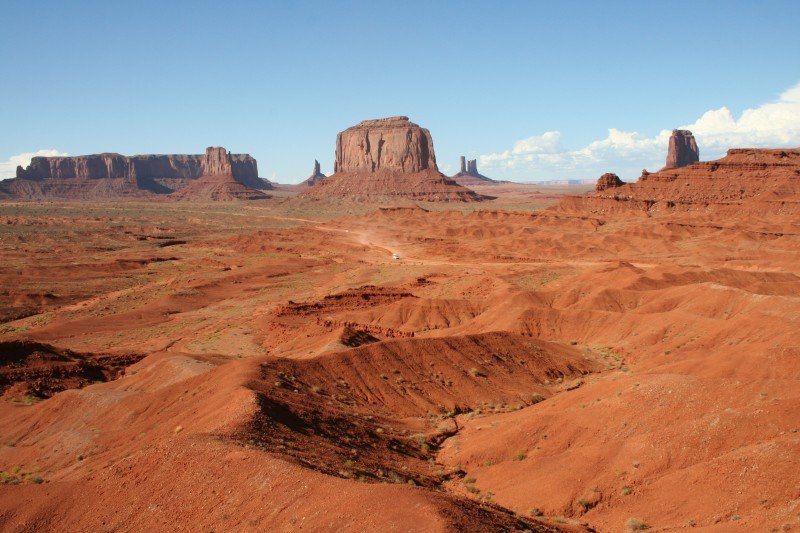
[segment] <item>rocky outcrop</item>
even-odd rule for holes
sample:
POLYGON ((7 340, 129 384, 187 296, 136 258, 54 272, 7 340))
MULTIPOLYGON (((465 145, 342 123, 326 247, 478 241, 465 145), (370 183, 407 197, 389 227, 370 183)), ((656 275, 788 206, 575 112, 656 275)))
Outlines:
POLYGON ((371 173, 381 171, 408 173, 414 173, 426 170, 438 170, 431 136, 429 131, 409 121, 408 117, 396 116, 374 120, 366 120, 337 134, 334 172, 366 172, 371 173))
POLYGON ((76 199, 111 198, 122 196, 146 196, 154 194, 169 194, 182 189, 203 176, 230 176, 246 187, 257 189, 268 189, 272 186, 265 180, 259 179, 256 160, 247 154, 230 154, 222 147, 209 147, 203 155, 147 155, 125 156, 114 153, 108 153, 69 157, 34 157, 27 168, 17 167, 17 178, 0 183, 0 189, 12 198, 29 199, 58 198, 76 199))
POLYGON ((310 187, 315 185, 321 181, 327 178, 327 176, 321 172, 320 163, 315 159, 313 171, 310 176, 299 185, 301 186, 310 187))
POLYGON ((436 162, 432 138, 429 131, 409 121, 408 117, 398 116, 381 119, 364 121, 339 133, 336 142, 334 174, 322 180, 302 194, 301 198, 328 199, 346 197, 367 201, 390 201, 397 198, 432 201, 480 201, 488 198, 460 185, 439 172, 436 162))
POLYGON ((761 215, 767 213, 800 213, 800 149, 730 149, 726 156, 716 161, 702 162, 679 168, 666 169, 653 173, 644 172, 636 182, 603 189, 581 197, 570 197, 561 201, 555 208, 602 214, 637 211, 649 213, 663 211, 691 211, 702 210, 720 213, 761 215))
POLYGON ((676 130, 672 130, 672 135, 670 137, 665 169, 674 168, 678 168, 690 165, 699 161, 699 150, 692 132, 687 130, 676 130))
POLYGON ((460 156, 460 172, 451 178, 462 186, 472 187, 470 186, 498 184, 499 182, 483 175, 477 170, 477 159, 466 160, 465 156, 460 156))
POLYGON ((608 189, 612 188, 619 187, 625 184, 616 174, 612 173, 604 173, 598 180, 596 185, 595 190, 599 192, 608 189))
POLYGON ((232 159, 228 154, 225 148, 219 147, 208 147, 201 164, 201 169, 202 175, 220 175, 233 174, 232 165, 232 159))

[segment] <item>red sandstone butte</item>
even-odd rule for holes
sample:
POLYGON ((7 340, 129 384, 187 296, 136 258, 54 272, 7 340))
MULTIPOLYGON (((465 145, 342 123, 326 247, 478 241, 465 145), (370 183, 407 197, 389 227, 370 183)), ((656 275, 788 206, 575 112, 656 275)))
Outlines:
POLYGON ((699 152, 697 144, 691 131, 675 129, 670 138, 665 168, 678 168, 690 165, 699 161, 699 152))
POLYGON ((339 133, 336 142, 334 174, 305 193, 305 197, 326 198, 347 197, 364 199, 391 198, 402 198, 414 200, 471 202, 488 199, 442 175, 437 166, 432 138, 429 131, 412 122, 405 115, 364 121, 339 133))

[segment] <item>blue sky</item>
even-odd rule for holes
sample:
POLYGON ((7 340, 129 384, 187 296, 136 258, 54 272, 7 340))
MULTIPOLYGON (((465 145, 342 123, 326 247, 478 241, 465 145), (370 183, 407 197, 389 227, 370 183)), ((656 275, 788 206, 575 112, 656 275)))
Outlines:
POLYGON ((460 154, 479 158, 481 170, 493 177, 522 180, 594 177, 615 170, 628 179, 645 165, 653 169, 663 163, 664 131, 692 124, 706 132, 699 136, 702 159, 720 155, 725 141, 755 145, 782 143, 800 145, 800 2, 345 2, 25 2, 5 0, 1 8, 6 22, 0 35, 0 102, 0 174, 29 153, 44 150, 75 155, 108 151, 124 153, 200 153, 209 144, 255 155, 262 177, 293 183, 309 175, 315 157, 331 172, 336 133, 362 119, 403 114, 431 130, 441 170, 454 171, 460 154), (756 125, 740 123, 747 108, 756 112, 756 125), (758 116, 764 105, 779 106, 758 116))

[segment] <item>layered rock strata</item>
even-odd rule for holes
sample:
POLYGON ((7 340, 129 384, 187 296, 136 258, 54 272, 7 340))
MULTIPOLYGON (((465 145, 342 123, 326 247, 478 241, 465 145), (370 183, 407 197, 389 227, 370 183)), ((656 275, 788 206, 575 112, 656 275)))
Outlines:
POLYGON ((696 163, 685 167, 665 169, 654 173, 644 171, 636 182, 599 190, 582 197, 567 197, 556 205, 555 209, 588 211, 596 214, 620 211, 637 211, 649 213, 661 211, 693 211, 702 210, 719 211, 733 214, 800 213, 800 148, 790 149, 763 149, 742 148, 728 150, 727 155, 714 161, 696 163))
POLYGON ((336 140, 334 174, 323 180, 302 195, 309 197, 323 199, 347 197, 370 201, 401 198, 413 200, 470 202, 488 199, 442 175, 437 166, 431 133, 403 116, 396 116, 382 119, 366 120, 339 133, 336 140))
POLYGON ((29 199, 63 198, 68 199, 86 199, 147 196, 154 194, 169 194, 184 188, 194 181, 205 176, 230 176, 245 187, 261 190, 272 188, 268 181, 259 178, 256 159, 247 154, 230 154, 222 147, 209 147, 203 155, 147 155, 125 156, 114 153, 108 153, 80 156, 34 157, 26 168, 17 167, 16 178, 0 182, 0 193, 8 198, 29 199))
POLYGON ((685 130, 676 130, 672 130, 672 134, 670 138, 666 160, 665 169, 672 168, 678 168, 690 165, 699 161, 699 150, 695 139, 691 131, 685 130))

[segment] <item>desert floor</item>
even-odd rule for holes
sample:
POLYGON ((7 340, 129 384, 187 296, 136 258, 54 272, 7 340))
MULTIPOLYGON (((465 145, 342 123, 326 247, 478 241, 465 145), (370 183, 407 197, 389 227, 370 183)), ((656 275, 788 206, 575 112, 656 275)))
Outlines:
POLYGON ((617 214, 605 217, 545 209, 571 189, 500 186, 492 189, 499 199, 481 204, 380 205, 304 203, 280 197, 254 203, 1 203, 0 217, 0 529, 11 530, 442 530, 621 531, 649 526, 652 530, 769 531, 800 529, 800 222, 789 217, 726 219, 703 213, 617 214))

